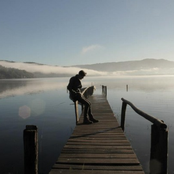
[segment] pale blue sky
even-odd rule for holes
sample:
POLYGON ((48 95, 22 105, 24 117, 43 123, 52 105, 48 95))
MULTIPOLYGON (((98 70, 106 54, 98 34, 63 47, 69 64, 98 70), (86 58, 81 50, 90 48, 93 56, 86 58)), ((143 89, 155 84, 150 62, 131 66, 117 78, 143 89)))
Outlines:
POLYGON ((147 58, 174 60, 174 0, 0 0, 0 60, 7 60, 21 62, 34 62, 52 65, 58 65, 62 66, 66 65, 89 64, 107 62, 115 62, 133 60, 139 60, 147 58))

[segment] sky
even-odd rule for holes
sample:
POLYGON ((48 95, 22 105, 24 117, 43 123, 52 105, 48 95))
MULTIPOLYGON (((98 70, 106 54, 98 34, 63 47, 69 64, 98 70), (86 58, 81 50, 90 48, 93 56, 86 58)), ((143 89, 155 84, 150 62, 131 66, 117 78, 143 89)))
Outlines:
POLYGON ((6 60, 20 62, 33 62, 50 65, 66 66, 110 62, 115 62, 136 60, 140 60, 148 58, 174 60, 174 0, 85 0, 25 0, 0 0, 0 60, 6 60))

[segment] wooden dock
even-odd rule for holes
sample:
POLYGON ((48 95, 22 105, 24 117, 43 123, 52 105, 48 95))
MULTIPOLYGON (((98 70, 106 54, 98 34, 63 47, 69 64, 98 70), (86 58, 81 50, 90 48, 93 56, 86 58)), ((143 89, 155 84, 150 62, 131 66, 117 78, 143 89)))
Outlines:
POLYGON ((89 98, 92 104, 92 110, 95 117, 100 122, 88 125, 82 124, 84 118, 81 116, 79 123, 75 128, 74 131, 63 148, 59 157, 49 173, 50 174, 105 174, 145 174, 140 163, 130 144, 115 117, 106 98, 102 95, 94 95, 89 98))

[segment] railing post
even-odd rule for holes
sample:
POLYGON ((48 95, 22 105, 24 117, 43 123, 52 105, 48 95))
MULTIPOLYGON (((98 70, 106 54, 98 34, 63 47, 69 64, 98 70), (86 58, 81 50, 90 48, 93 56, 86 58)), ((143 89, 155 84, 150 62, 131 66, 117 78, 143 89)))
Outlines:
POLYGON ((38 134, 37 127, 33 125, 27 125, 26 128, 23 133, 24 149, 24 173, 27 174, 38 174, 38 134))
POLYGON ((107 97, 107 86, 105 86, 105 97, 107 97))
POLYGON ((128 91, 128 85, 126 85, 126 91, 128 91))
POLYGON ((75 117, 76 121, 76 125, 79 121, 79 117, 78 106, 78 101, 76 101, 74 102, 75 110, 75 115, 76 119, 75 117))
POLYGON ((102 94, 104 94, 104 85, 102 85, 102 94))
POLYGON ((123 100, 122 104, 121 117, 121 127, 124 132, 125 121, 125 119, 126 107, 127 105, 123 100))
POLYGON ((106 95, 105 96, 106 98, 107 94, 107 86, 102 85, 102 94, 106 95))
POLYGON ((167 174, 167 166, 168 148, 168 130, 165 128, 161 128, 153 124, 151 130, 151 148, 150 165, 150 173, 153 174, 167 174))

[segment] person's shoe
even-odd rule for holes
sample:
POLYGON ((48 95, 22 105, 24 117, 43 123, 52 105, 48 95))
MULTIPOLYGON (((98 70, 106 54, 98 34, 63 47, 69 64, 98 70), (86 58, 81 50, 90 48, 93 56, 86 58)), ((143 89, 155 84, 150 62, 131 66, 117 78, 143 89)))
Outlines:
POLYGON ((85 119, 83 123, 84 124, 92 124, 93 122, 87 119, 85 119))
POLYGON ((94 123, 96 123, 100 121, 93 118, 89 120, 92 121, 94 123))

